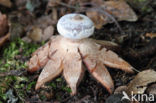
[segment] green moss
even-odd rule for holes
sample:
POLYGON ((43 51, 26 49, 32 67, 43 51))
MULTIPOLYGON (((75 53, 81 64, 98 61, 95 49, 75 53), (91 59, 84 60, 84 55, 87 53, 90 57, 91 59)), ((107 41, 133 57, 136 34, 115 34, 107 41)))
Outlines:
POLYGON ((27 86, 27 91, 30 91, 33 86, 35 86, 36 82, 37 81, 32 81, 34 82, 30 82, 27 86))
POLYGON ((5 46, 3 50, 2 51, 2 56, 1 54, 2 58, 0 60, 0 71, 12 70, 13 68, 13 70, 16 69, 25 68, 26 64, 25 66, 26 63, 24 59, 25 58, 29 57, 31 54, 33 52, 40 46, 36 44, 31 44, 33 43, 30 44, 26 43, 20 39, 16 39, 18 40, 13 41, 5 46), (16 58, 19 56, 19 59, 16 58))
MULTIPOLYGON (((26 62, 29 58, 30 56, 39 46, 38 44, 28 43, 25 42, 20 39, 18 39, 9 43, 4 46, 3 47, 0 54, 0 72, 2 75, 4 71, 5 73, 9 72, 11 70, 18 70, 22 68, 26 68, 26 62)), ((32 87, 32 84, 34 84, 37 82, 32 82, 32 80, 29 84, 29 78, 25 76, 21 75, 23 76, 10 76, 0 77, 0 100, 7 102, 6 92, 7 92, 9 88, 11 88, 13 89, 15 94, 19 99, 21 102, 23 97, 24 98, 27 94, 28 90, 29 92, 32 87), (25 88, 28 87, 27 89, 25 88)))
POLYGON ((62 88, 63 90, 69 93, 71 93, 72 92, 70 88, 66 86, 62 88))
POLYGON ((56 83, 53 82, 48 85, 50 86, 54 89, 56 89, 57 86, 56 83))
MULTIPOLYGON (((61 92, 62 91, 64 91, 70 93, 72 92, 70 88, 66 85, 66 82, 65 84, 63 78, 59 78, 61 77, 57 78, 55 81, 57 82, 55 83, 60 85, 61 92)), ((52 86, 53 87, 55 87, 55 90, 57 86, 55 86, 54 82, 52 86)))

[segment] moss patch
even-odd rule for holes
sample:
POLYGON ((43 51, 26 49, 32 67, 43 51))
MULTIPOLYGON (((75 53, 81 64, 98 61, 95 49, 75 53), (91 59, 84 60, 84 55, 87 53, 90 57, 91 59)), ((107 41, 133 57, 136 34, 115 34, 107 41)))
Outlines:
MULTIPOLYGON (((39 44, 30 44, 26 43, 20 39, 18 39, 16 40, 11 42, 3 46, 3 47, 0 54, 0 74, 7 73, 11 71, 12 70, 19 70, 25 68, 26 68, 26 62, 30 56, 32 52, 34 52, 39 46, 39 44)), ((9 76, 5 75, 2 77, 1 75, 0 80, 0 103, 2 102, 2 103, 6 102, 10 99, 10 101, 16 100, 15 99, 8 98, 7 93, 10 93, 10 91, 14 91, 12 93, 12 95, 15 95, 17 98, 18 96, 18 101, 22 101, 25 102, 21 99, 25 97, 27 93, 25 92, 29 91, 32 85, 28 85, 34 83, 34 81, 28 82, 29 78, 24 75, 18 76, 9 76), (29 86, 26 86, 27 85, 29 86)))

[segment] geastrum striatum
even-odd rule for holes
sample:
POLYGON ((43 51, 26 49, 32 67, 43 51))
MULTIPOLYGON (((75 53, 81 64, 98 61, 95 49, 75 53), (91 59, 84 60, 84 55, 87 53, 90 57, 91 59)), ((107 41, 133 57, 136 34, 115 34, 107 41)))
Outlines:
POLYGON ((107 43, 101 43, 97 40, 92 39, 88 38, 88 37, 92 35, 94 31, 94 25, 93 23, 87 16, 79 14, 68 14, 62 17, 61 17, 59 21, 58 20, 57 28, 60 35, 51 37, 50 41, 43 46, 38 49, 37 51, 32 54, 32 57, 28 63, 28 69, 30 72, 34 72, 41 68, 43 68, 43 69, 38 79, 35 89, 39 89, 43 84, 49 81, 50 81, 62 73, 64 77, 71 89, 73 95, 76 93, 77 87, 83 77, 84 72, 86 67, 87 68, 94 78, 99 82, 111 93, 113 92, 114 86, 113 81, 110 75, 105 66, 107 66, 113 68, 117 68, 123 70, 127 72, 133 72, 133 67, 121 58, 115 53, 112 51, 107 49, 107 43))

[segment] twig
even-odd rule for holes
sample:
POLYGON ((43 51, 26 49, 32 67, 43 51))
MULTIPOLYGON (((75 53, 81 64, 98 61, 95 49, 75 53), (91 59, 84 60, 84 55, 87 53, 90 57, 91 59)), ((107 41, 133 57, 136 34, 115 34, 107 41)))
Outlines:
POLYGON ((90 98, 90 95, 86 95, 86 96, 82 98, 76 102, 74 103, 80 103, 85 102, 83 101, 87 99, 90 98))
POLYGON ((99 8, 92 8, 87 11, 96 11, 105 15, 109 17, 116 25, 119 30, 122 34, 125 34, 123 30, 122 31, 121 27, 117 21, 112 15, 105 11, 99 8))
POLYGON ((21 69, 17 70, 12 70, 8 72, 0 73, 0 77, 9 76, 19 76, 27 72, 27 70, 25 69, 21 69))
POLYGON ((74 7, 76 6, 69 5, 67 4, 56 0, 56 4, 57 3, 61 5, 69 8, 76 9, 76 10, 80 8, 74 7))

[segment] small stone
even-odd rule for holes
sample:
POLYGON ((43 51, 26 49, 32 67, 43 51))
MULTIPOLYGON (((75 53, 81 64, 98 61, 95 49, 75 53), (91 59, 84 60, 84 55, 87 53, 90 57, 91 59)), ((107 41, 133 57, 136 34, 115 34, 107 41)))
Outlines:
POLYGON ((121 94, 115 94, 110 96, 106 99, 105 103, 130 103, 132 102, 127 99, 124 99, 122 100, 123 95, 121 94))

